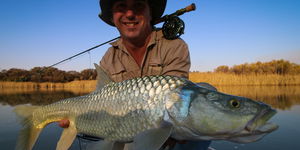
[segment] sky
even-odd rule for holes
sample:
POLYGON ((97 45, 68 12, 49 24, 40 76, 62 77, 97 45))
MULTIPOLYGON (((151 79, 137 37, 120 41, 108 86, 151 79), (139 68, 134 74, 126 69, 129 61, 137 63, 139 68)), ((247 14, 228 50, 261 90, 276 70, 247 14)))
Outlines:
MULTIPOLYGON (((212 71, 217 67, 221 65, 231 66, 246 63, 253 63, 258 61, 265 62, 277 59, 284 59, 294 63, 300 64, 300 0, 168 0, 166 9, 164 14, 170 14, 183 7, 195 2, 197 10, 179 16, 185 23, 185 33, 180 37, 188 44, 191 57, 191 71, 212 71)), ((37 67, 49 66, 73 55, 114 38, 120 36, 116 28, 107 25, 97 17, 100 11, 99 0, 0 0, 0 70, 14 68, 26 69, 28 70, 37 67)), ((72 70, 80 71, 86 69, 94 68, 92 63, 98 63, 110 45, 107 44, 83 55, 54 67, 67 71, 72 70)), ((161 27, 162 23, 156 26, 161 27)))

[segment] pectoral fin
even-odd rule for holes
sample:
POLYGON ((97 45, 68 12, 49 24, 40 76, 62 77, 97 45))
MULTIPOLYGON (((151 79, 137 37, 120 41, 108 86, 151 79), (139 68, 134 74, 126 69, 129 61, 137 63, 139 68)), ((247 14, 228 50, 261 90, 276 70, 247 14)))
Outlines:
POLYGON ((131 150, 158 150, 170 136, 173 128, 172 127, 171 125, 160 128, 154 129, 149 130, 137 135, 134 139, 133 143, 132 144, 131 150))
POLYGON ((60 140, 59 140, 57 145, 56 150, 67 150, 72 144, 77 134, 77 130, 76 129, 74 126, 69 126, 69 127, 64 129, 61 138, 60 136, 60 140))

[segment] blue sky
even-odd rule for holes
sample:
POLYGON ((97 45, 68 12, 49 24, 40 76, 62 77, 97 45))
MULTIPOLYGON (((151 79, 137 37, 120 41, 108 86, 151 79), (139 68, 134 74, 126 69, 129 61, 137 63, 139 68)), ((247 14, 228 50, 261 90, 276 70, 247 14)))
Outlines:
MULTIPOLYGON (((180 16, 184 21, 186 26, 185 33, 182 37, 189 46, 192 64, 191 71, 197 70, 202 71, 211 71, 218 66, 223 65, 232 66, 236 64, 249 63, 260 61, 269 61, 275 59, 285 59, 300 65, 300 0, 169 0, 166 9, 165 14, 169 14, 192 3, 196 4, 197 10, 180 16)), ((30 0, 24 1, 18 0, 0 0, 0 70, 4 69, 15 68, 30 69, 37 66, 48 66, 82 51, 118 36, 117 30, 101 21, 98 17, 100 10, 97 0, 30 0)), ((57 66, 56 67, 63 70, 75 70, 80 71, 87 68, 93 68, 93 63, 98 63, 109 46, 105 45, 77 58, 57 66)))

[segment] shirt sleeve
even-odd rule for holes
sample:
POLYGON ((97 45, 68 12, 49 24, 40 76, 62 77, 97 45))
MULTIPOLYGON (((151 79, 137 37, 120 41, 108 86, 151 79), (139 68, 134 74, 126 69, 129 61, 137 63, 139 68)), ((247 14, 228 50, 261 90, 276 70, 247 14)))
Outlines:
POLYGON ((165 45, 163 57, 163 66, 162 75, 171 75, 188 78, 189 71, 191 63, 190 59, 189 50, 187 44, 181 39, 175 39, 177 40, 173 40, 165 45))

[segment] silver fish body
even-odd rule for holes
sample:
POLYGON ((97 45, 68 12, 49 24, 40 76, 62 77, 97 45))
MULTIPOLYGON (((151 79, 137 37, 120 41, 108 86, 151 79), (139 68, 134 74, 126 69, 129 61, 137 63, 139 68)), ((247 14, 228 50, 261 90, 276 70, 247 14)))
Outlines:
POLYGON ((103 88, 87 95, 74 98, 71 98, 48 105, 40 108, 33 113, 35 125, 33 126, 38 126, 42 122, 48 122, 45 120, 58 120, 62 118, 72 118, 69 120, 73 120, 78 132, 103 138, 115 141, 132 141, 133 137, 139 133, 152 128, 159 128, 163 122, 166 111, 175 102, 180 101, 179 92, 179 87, 188 81, 182 78, 167 76, 148 76, 146 77, 133 79, 118 83, 110 83, 103 88), (42 116, 39 114, 47 114, 42 116))
MULTIPOLYGON (((147 138, 151 140, 158 138, 158 144, 150 150, 156 149, 170 136, 179 140, 227 140, 244 143, 256 141, 260 139, 265 135, 277 129, 279 126, 266 122, 277 112, 266 104, 242 97, 234 96, 218 92, 213 88, 196 84, 186 79, 173 76, 147 76, 145 77, 132 79, 117 83, 111 82, 87 95, 63 100, 49 105, 32 109, 32 113, 28 114, 24 122, 24 128, 21 132, 17 146, 17 149, 30 149, 32 148, 39 133, 47 124, 64 119, 70 120, 70 127, 64 131, 61 139, 58 144, 59 149, 67 149, 71 144, 77 133, 81 133, 90 135, 100 137, 107 141, 129 142, 147 138), (155 138, 151 138, 154 134, 155 138)), ((29 109, 17 108, 16 110, 17 114, 21 114, 29 109)))

